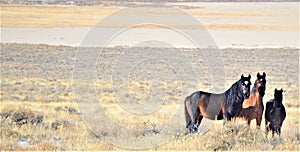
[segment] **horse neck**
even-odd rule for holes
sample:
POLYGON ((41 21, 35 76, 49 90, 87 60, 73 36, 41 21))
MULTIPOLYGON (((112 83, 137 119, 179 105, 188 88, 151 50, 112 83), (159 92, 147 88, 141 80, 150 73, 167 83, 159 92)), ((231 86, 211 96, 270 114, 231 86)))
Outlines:
POLYGON ((258 88, 254 94, 255 102, 256 105, 263 105, 263 97, 259 94, 258 90, 258 88))
POLYGON ((253 103, 250 103, 254 106, 259 105, 263 105, 263 97, 259 94, 257 86, 257 82, 255 81, 253 88, 252 87, 250 98, 251 98, 250 100, 252 101, 249 101, 253 103))
POLYGON ((279 118, 281 116, 281 112, 282 106, 279 108, 278 109, 275 105, 273 112, 274 110, 274 113, 275 117, 279 118))
POLYGON ((230 100, 228 97, 228 96, 235 97, 235 100, 233 101, 239 101, 240 99, 240 101, 244 100, 243 95, 239 95, 238 93, 239 92, 235 90, 238 89, 238 85, 239 81, 236 82, 224 93, 226 97, 225 101, 226 99, 226 101, 230 100))
MULTIPOLYGON (((275 98, 274 97, 273 103, 273 107, 277 108, 276 107, 276 102, 279 102, 281 101, 277 101, 280 100, 275 98)), ((280 104, 282 107, 282 100, 281 102, 280 104)))

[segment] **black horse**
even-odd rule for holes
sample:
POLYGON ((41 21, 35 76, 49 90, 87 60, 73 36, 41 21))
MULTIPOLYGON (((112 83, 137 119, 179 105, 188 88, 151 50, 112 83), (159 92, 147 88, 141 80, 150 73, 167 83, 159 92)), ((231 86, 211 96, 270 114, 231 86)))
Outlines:
POLYGON ((283 104, 282 103, 283 97, 282 93, 283 91, 282 89, 280 90, 275 89, 274 92, 274 99, 269 100, 266 104, 265 116, 266 134, 267 135, 269 130, 272 130, 272 136, 274 136, 274 132, 278 133, 279 137, 281 133, 281 127, 284 120, 285 120, 286 114, 285 108, 283 104))
POLYGON ((239 113, 242 108, 242 104, 245 99, 249 98, 250 94, 251 78, 250 74, 247 78, 241 75, 241 79, 234 83, 228 90, 221 94, 216 94, 200 91, 195 92, 186 98, 184 102, 185 108, 186 126, 190 131, 192 133, 196 132, 199 125, 203 117, 213 120, 217 119, 218 120, 225 118, 225 121, 230 120, 239 113))

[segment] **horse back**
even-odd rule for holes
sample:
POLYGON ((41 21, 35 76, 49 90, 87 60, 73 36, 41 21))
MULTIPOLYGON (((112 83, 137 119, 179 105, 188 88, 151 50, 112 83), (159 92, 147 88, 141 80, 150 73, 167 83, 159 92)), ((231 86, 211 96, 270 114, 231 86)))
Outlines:
POLYGON ((222 107, 224 106, 225 96, 224 94, 214 94, 205 92, 201 92, 200 97, 198 102, 198 106, 200 110, 201 115, 209 119, 215 120, 217 118, 218 120, 223 119, 222 107))
POLYGON ((196 110, 189 110, 191 109, 195 109, 195 108, 199 110, 201 116, 205 117, 209 119, 215 120, 216 118, 219 120, 223 119, 222 107, 224 106, 225 96, 224 94, 215 94, 207 92, 202 91, 198 91, 191 94, 191 95, 187 97, 185 101, 185 105, 187 110, 187 114, 193 114, 193 111, 195 112, 196 110))

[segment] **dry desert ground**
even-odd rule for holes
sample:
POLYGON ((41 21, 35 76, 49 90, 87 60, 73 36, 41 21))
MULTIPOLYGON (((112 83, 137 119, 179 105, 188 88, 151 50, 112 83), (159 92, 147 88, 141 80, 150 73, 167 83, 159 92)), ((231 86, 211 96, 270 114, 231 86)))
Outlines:
MULTIPOLYGON (((22 30, 32 31, 36 28, 48 30, 54 29, 83 28, 92 27, 100 20, 112 13, 128 6, 139 4, 135 3, 109 2, 105 3, 86 6, 58 4, 1 4, 1 21, 2 35, 0 60, 1 64, 0 94, 1 104, 0 112, 1 116, 0 132, 1 136, 0 150, 122 150, 138 148, 156 150, 232 150, 236 151, 261 150, 271 151, 280 150, 299 151, 300 140, 299 127, 299 47, 290 46, 276 34, 269 36, 274 38, 274 42, 282 42, 283 47, 257 47, 199 48, 182 47, 178 48, 136 46, 88 47, 70 46, 50 43, 38 44, 32 41, 29 37, 22 42, 18 41, 18 37, 22 37, 22 30), (281 136, 265 136, 264 118, 260 129, 256 129, 254 120, 249 128, 244 120, 239 120, 223 125, 222 121, 214 121, 206 134, 189 134, 185 126, 184 114, 182 105, 184 97, 197 90, 223 92, 239 79, 242 74, 252 74, 252 84, 258 72, 267 72, 267 86, 264 103, 273 98, 274 88, 283 88, 283 103, 286 107, 287 117, 283 124, 281 136), (7 29, 19 29, 19 34, 9 34, 5 33, 7 29), (214 60, 214 56, 220 57, 222 62, 214 62, 210 65, 208 60, 214 60), (221 71, 218 76, 211 66, 217 66, 221 71), (78 50, 83 50, 96 56, 80 54, 78 50), (213 54, 210 59, 204 56, 207 53, 213 54), (184 66, 183 73, 176 64, 184 66), (157 97, 154 101, 148 102, 152 96, 157 97), (102 108, 97 110, 90 102, 102 108), (151 57, 142 61, 141 57, 151 57), (97 61, 92 64, 86 65, 91 61, 97 61), (5 36, 10 36, 9 43, 5 36), (221 85, 214 88, 215 83, 221 85)), ((287 31, 291 33, 299 32, 299 25, 294 18, 299 19, 299 10, 293 2, 273 3, 185 3, 173 2, 166 5, 178 7, 196 18, 201 19, 204 26, 207 30, 220 31, 242 31, 246 33, 271 31, 287 31)), ((187 23, 178 22, 173 25, 184 29, 196 29, 187 23)), ((115 24, 100 25, 106 28, 114 28, 115 24)), ((235 43, 242 36, 233 38, 230 45, 235 43)), ((298 40, 292 37, 287 42, 293 42, 298 40)), ((146 9, 138 14, 142 17, 143 13, 147 13, 146 9)), ((159 15, 169 12, 154 12, 159 15)), ((224 40, 231 38, 223 35, 224 40)), ((40 35, 41 40, 46 36, 40 35)), ((255 33, 251 40, 255 40, 255 33)), ((158 27, 145 27, 154 29, 158 27)), ((71 35, 77 33, 67 33, 71 35)), ((140 3, 144 5, 149 3, 140 3)))

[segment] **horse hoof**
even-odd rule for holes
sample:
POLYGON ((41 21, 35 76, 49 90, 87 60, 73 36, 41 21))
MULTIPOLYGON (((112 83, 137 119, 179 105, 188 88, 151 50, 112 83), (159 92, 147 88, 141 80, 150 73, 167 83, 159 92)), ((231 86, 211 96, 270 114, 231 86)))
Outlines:
POLYGON ((197 128, 191 128, 190 133, 196 133, 197 132, 197 128))

